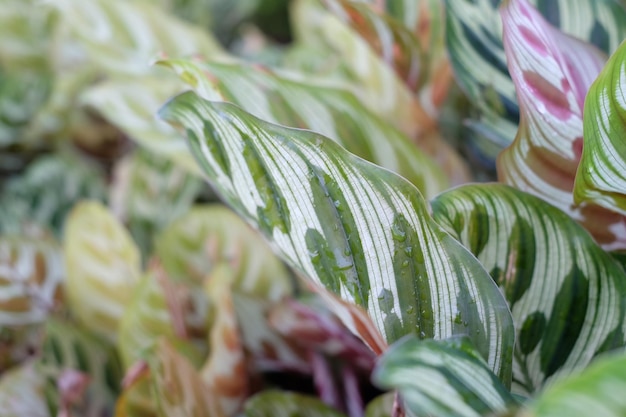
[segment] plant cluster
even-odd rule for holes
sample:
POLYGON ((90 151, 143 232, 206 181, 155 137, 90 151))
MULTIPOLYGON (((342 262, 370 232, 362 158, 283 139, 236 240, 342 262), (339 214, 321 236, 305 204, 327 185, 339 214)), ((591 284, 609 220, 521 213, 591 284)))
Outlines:
POLYGON ((5 416, 221 417, 580 416, 626 416, 626 154, 626 4, 617 0, 271 0, 47 0, 0 0, 0 415, 5 416))

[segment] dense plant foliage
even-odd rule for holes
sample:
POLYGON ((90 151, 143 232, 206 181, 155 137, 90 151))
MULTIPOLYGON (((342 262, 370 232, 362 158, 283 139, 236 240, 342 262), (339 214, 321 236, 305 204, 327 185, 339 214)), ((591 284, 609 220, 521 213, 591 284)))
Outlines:
POLYGON ((626 6, 617 0, 371 0, 209 0, 0 0, 0 414, 4 416, 390 417, 409 416, 626 416, 626 268, 626 6))

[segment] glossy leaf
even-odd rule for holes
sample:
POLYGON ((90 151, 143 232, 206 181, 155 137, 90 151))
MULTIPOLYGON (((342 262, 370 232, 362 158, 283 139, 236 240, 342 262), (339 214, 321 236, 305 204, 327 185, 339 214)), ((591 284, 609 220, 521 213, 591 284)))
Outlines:
POLYGON ((153 391, 153 398, 156 400, 159 412, 159 416, 164 417, 172 416, 189 417, 220 417, 225 415, 216 401, 212 393, 207 387, 191 364, 170 345, 162 339, 156 346, 153 353, 147 356, 150 367, 153 391))
POLYGON ((395 344, 380 358, 373 376, 374 382, 384 388, 397 389, 404 401, 405 407, 415 415, 434 415, 444 417, 482 416, 502 412, 515 403, 514 399, 506 388, 491 371, 480 355, 466 339, 442 341, 422 340, 413 337, 404 339, 395 344))
POLYGON ((345 417, 345 415, 338 411, 331 408, 315 397, 284 391, 273 391, 269 390, 258 394, 248 400, 244 412, 245 417, 345 417))
POLYGON ((518 413, 519 417, 554 417, 558 416, 585 417, 590 416, 617 417, 626 414, 626 398, 620 394, 626 386, 626 356, 622 352, 599 358, 588 369, 577 375, 559 381, 549 387, 536 399, 529 404, 528 409, 518 413))
POLYGON ((139 150, 118 163, 114 182, 111 188, 111 206, 116 216, 124 221, 136 241, 146 256, 151 252, 154 235, 171 222, 185 213, 191 206, 203 187, 203 183, 197 178, 191 176, 168 160, 143 150, 139 150))
POLYGON ((408 179, 427 196, 434 196, 448 187, 449 183, 443 170, 412 143, 408 137, 398 130, 390 126, 369 110, 348 90, 318 79, 292 72, 282 72, 238 62, 224 63, 206 61, 168 60, 160 62, 172 68, 204 98, 228 101, 236 104, 256 116, 268 121, 292 127, 309 129, 332 138, 352 153, 398 173, 408 179))
POLYGON ((618 263, 599 247, 584 229, 564 213, 535 197, 506 186, 496 184, 465 186, 444 193, 432 202, 435 219, 477 256, 502 290, 510 305, 517 331, 513 376, 515 392, 527 394, 539 389, 548 381, 588 365, 595 355, 603 351, 623 346, 625 341, 626 275, 618 263))
POLYGON ((498 157, 498 172, 500 180, 524 191, 537 195, 564 211, 583 224, 606 249, 626 248, 626 219, 596 206, 575 206, 572 195, 574 180, 582 149, 583 121, 583 102, 588 89, 604 65, 604 55, 598 50, 560 32, 551 26, 524 0, 513 0, 501 11, 505 25, 504 42, 508 57, 508 64, 515 84, 522 110, 519 130, 514 143, 498 157))
MULTIPOLYGON (((482 142, 476 142, 483 155, 493 160, 501 150, 513 141, 519 117, 519 111, 514 86, 507 69, 507 60, 505 56, 502 41, 502 24, 498 11, 501 1, 481 0, 476 1, 456 0, 446 0, 446 38, 452 66, 457 80, 480 113, 469 121, 470 128, 482 142)), ((622 24, 626 16, 626 9, 611 0, 590 1, 586 0, 557 0, 551 1, 533 0, 531 4, 536 5, 542 15, 564 32, 594 44, 608 53, 612 52, 626 35, 626 26, 622 24)))
POLYGON ((0 238, 0 328, 7 326, 19 326, 44 322, 60 299, 61 291, 61 284, 65 276, 59 245, 52 240, 39 237, 15 236, 6 235, 0 238))
POLYGON ((598 78, 591 87, 585 99, 583 125, 584 129, 582 157, 576 175, 574 198, 577 203, 590 202, 604 207, 626 216, 626 134, 626 42, 622 44, 608 62, 598 78))
POLYGON ((54 401, 54 407, 58 410, 63 404, 63 385, 61 381, 66 371, 80 372, 88 377, 87 385, 85 391, 80 395, 81 401, 73 407, 73 412, 86 416, 93 416, 110 415, 113 410, 114 401, 119 391, 122 378, 122 369, 113 346, 72 323, 65 323, 51 318, 46 324, 46 339, 43 346, 42 361, 42 370, 54 376, 55 385, 50 389, 55 392, 54 401))
POLYGON ((141 261, 139 251, 126 230, 105 207, 95 202, 84 202, 75 206, 66 223, 64 245, 65 266, 67 275, 66 290, 69 305, 78 320, 86 327, 112 340, 116 338, 118 323, 133 294, 134 289, 139 282, 141 261))
POLYGON ((274 301, 291 292, 291 284, 286 270, 261 236, 225 206, 216 205, 195 206, 182 217, 173 222, 158 235, 155 244, 155 252, 173 281, 188 282, 201 286, 214 267, 221 263, 229 263, 233 269, 233 287, 240 292, 259 295, 274 301))
POLYGON ((37 158, 22 174, 11 179, 6 182, 0 192, 0 232, 7 233, 21 233, 25 228, 34 227, 52 230, 55 234, 60 235, 67 215, 73 206, 81 199, 91 199, 103 201, 106 199, 106 188, 104 172, 97 167, 80 158, 77 154, 66 152, 37 158))
POLYGON ((366 308, 382 334, 391 342, 406 334, 416 333, 424 337, 444 338, 456 334, 469 334, 491 366, 506 381, 509 377, 509 365, 512 342, 511 320, 504 300, 484 269, 468 252, 438 227, 429 216, 426 205, 416 188, 404 179, 353 156, 329 139, 311 132, 290 129, 266 123, 229 104, 205 101, 191 91, 172 100, 160 113, 165 119, 185 126, 190 145, 215 189, 240 215, 260 229, 272 242, 284 259, 333 292, 366 308))
POLYGON ((37 370, 33 362, 25 362, 25 363, 2 374, 0 378, 0 408, 4 416, 9 417, 21 417, 26 416, 49 417, 49 413, 44 394, 46 380, 37 370))

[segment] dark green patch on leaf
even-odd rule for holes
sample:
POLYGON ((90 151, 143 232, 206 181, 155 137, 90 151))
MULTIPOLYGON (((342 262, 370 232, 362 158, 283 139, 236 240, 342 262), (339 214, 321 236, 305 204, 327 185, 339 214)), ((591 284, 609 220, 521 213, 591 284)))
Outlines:
POLYGON ((540 341, 543 336, 546 326, 547 319, 543 313, 537 311, 527 316, 519 331, 518 344, 520 351, 525 355, 527 355, 533 351, 540 341))

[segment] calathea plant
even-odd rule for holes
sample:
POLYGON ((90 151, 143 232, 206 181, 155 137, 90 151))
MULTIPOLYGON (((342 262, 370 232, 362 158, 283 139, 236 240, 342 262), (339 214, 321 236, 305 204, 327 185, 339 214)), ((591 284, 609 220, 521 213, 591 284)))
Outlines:
POLYGON ((619 2, 580 0, 561 2, 434 0, 363 2, 344 0, 298 0, 290 4, 293 41, 286 47, 228 22, 253 21, 278 5, 202 8, 193 2, 55 0, 37 11, 25 10, 20 2, 7 1, 1 29, 39 53, 34 57, 0 39, 0 70, 46 74, 46 86, 17 118, 2 117, 12 135, 6 146, 19 174, 2 181, 0 259, 0 406, 6 415, 165 416, 622 416, 626 408, 621 391, 626 382, 626 274, 623 260, 626 139, 626 12, 619 2), (211 29, 230 44, 221 47, 201 25, 211 13, 220 13, 211 29), (487 179, 496 165, 498 183, 469 183, 473 176, 487 179), (160 51, 155 66, 146 65, 160 51))

